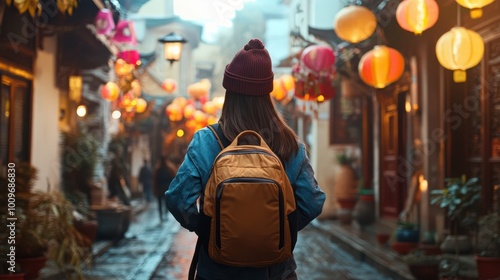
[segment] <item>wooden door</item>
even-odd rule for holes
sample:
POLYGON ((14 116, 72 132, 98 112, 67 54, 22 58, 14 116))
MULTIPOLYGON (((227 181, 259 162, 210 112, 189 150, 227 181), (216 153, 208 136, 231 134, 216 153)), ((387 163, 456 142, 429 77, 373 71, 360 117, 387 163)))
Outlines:
POLYGON ((406 178, 404 162, 406 145, 405 146, 406 136, 406 115, 404 109, 405 92, 391 96, 386 96, 379 98, 380 104, 380 119, 381 121, 380 128, 380 213, 381 217, 393 218, 397 218, 403 209, 406 193, 406 178))

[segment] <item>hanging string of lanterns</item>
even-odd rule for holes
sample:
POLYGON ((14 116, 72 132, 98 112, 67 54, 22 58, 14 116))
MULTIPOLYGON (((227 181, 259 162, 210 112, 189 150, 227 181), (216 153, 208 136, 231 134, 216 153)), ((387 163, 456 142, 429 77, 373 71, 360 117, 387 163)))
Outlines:
POLYGON ((219 117, 219 113, 222 108, 224 101, 224 97, 216 97, 209 101, 209 94, 211 86, 209 79, 202 79, 201 81, 189 85, 187 90, 189 98, 183 97, 177 97, 165 108, 165 113, 170 121, 180 126, 184 126, 192 134, 193 132, 206 126, 217 122, 219 117))
POLYGON ((295 86, 294 96, 302 101, 320 103, 333 98, 335 94, 335 89, 333 84, 336 77, 336 73, 334 67, 335 59, 335 55, 331 47, 316 45, 311 46, 307 47, 301 52, 299 62, 292 68, 292 75, 295 81, 295 86))

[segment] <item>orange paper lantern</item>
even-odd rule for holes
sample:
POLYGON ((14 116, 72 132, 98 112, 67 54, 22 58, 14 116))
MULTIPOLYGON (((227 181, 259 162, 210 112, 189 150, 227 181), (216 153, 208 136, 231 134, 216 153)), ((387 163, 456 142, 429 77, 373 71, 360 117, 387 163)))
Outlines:
POLYGON ((138 98, 136 101, 135 110, 137 113, 142 113, 146 110, 147 106, 147 101, 142 98, 138 98))
POLYGON ((439 14, 439 9, 438 5, 435 0, 403 0, 399 5, 396 12, 396 18, 399 25, 405 30, 412 32, 417 35, 421 33, 434 25, 437 21, 439 14))
POLYGON ((358 43, 370 37, 374 32, 377 26, 377 21, 375 15, 368 8, 360 6, 350 5, 337 12, 334 21, 334 30, 338 37, 343 40, 352 43, 358 43))
POLYGON ((115 101, 118 97, 120 92, 120 88, 119 87, 116 83, 112 82, 107 82, 101 89, 101 96, 106 100, 111 101, 115 101))
POLYGON ((370 51, 363 55, 359 62, 358 69, 360 77, 365 83, 376 88, 383 88, 399 79, 403 73, 404 69, 404 58, 397 50, 381 45, 377 45, 370 51))
POLYGON ((173 79, 165 79, 162 84, 161 86, 163 90, 167 92, 167 93, 171 93, 175 91, 177 87, 177 82, 173 79))

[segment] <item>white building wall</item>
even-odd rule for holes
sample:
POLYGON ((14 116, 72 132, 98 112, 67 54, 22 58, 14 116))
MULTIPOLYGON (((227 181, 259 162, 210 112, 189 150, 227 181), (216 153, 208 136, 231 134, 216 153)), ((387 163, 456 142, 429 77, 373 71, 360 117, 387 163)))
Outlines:
POLYGON ((43 37, 43 49, 38 50, 34 65, 33 99, 32 122, 31 162, 34 167, 38 169, 38 179, 33 188, 46 191, 49 182, 51 189, 59 188, 60 178, 60 160, 59 151, 60 133, 58 128, 59 114, 59 91, 55 84, 56 63, 55 58, 57 51, 57 39, 55 35, 50 37, 43 37))

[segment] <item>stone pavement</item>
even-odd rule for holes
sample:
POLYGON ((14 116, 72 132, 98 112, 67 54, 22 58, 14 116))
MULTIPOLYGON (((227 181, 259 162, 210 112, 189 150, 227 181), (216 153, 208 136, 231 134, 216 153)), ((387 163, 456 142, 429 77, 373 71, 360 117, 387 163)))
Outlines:
MULTIPOLYGON (((196 235, 180 227, 170 214, 164 223, 159 223, 158 210, 155 202, 141 213, 135 216, 124 238, 115 244, 107 242, 98 242, 93 250, 97 253, 93 265, 84 269, 84 277, 88 280, 182 280, 186 280, 196 241, 196 235)), ((355 258, 343 248, 340 243, 335 243, 331 237, 326 231, 313 224, 300 232, 298 241, 294 252, 298 267, 297 272, 299 279, 316 280, 328 280, 332 279, 345 280, 382 280, 395 279, 381 273, 361 259, 355 258)), ((40 280, 64 280, 69 279, 59 274, 48 277, 41 277, 40 280)))
MULTIPOLYGON (((390 278, 381 274, 364 262, 355 260, 352 256, 342 249, 336 244, 332 242, 328 236, 314 227, 308 227, 299 233, 299 236, 294 253, 298 267, 297 272, 299 279, 314 280, 390 280, 390 278)), ((176 235, 171 250, 160 263, 158 269, 150 280, 186 280, 196 241, 196 235, 182 228, 176 235)))

